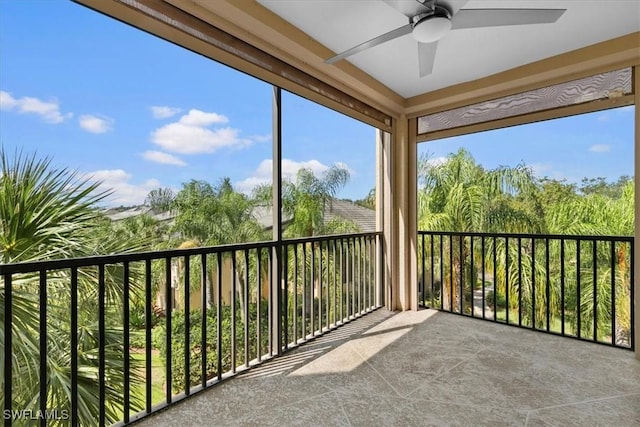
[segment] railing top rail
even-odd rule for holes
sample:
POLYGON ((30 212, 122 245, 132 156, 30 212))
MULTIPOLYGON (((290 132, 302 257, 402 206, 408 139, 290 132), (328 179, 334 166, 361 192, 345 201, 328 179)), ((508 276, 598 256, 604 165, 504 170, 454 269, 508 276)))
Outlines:
POLYGON ((617 236, 595 235, 574 235, 552 234, 515 233, 498 233, 476 232, 437 231, 418 230, 418 235, 434 235, 457 236, 489 237, 504 238, 524 238, 528 239, 579 240, 594 241, 592 240, 605 241, 628 242, 634 243, 634 236, 617 236))
MULTIPOLYGON (((161 259, 169 257, 177 257, 218 254, 233 251, 252 249, 271 248, 278 244, 274 241, 257 242, 236 244, 230 244, 184 249, 170 249, 158 251, 152 251, 118 254, 100 255, 85 257, 25 262, 20 263, 0 264, 0 275, 33 272, 44 270, 54 270, 77 267, 76 268, 127 262, 137 262, 161 259)), ((381 232, 359 233, 288 239, 282 240, 284 244, 324 241, 338 239, 377 236, 381 232)))
POLYGON ((308 237, 296 238, 283 239, 283 244, 289 244, 304 243, 326 241, 332 240, 353 238, 368 237, 373 237, 377 236, 382 235, 382 232, 367 232, 365 233, 356 233, 340 234, 308 237))

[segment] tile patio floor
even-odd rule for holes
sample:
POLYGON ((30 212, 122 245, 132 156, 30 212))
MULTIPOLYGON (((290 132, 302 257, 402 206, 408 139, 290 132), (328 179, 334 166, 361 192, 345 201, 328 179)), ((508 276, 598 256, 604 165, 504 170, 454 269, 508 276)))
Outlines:
POLYGON ((481 426, 640 426, 640 361, 635 359, 632 352, 430 310, 396 313, 380 309, 297 348, 140 422, 138 426, 220 426, 224 425, 273 426, 419 426, 434 425, 481 426))

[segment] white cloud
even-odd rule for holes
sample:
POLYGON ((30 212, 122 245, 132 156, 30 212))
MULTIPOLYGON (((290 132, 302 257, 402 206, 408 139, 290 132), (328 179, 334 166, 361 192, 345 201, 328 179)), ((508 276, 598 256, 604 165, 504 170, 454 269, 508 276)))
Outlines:
POLYGON ((601 152, 606 152, 610 151, 610 145, 604 144, 595 144, 591 146, 590 146, 588 150, 592 152, 603 153, 601 152))
POLYGON ((154 118, 159 119, 169 118, 181 112, 181 109, 177 108, 174 108, 166 106, 154 106, 150 107, 152 114, 154 118))
POLYGON ((165 164, 180 166, 185 166, 187 165, 184 161, 177 157, 167 153, 152 150, 148 150, 142 154, 142 157, 147 160, 158 163, 165 164))
POLYGON ((216 113, 209 113, 194 109, 191 109, 188 113, 180 118, 179 123, 186 125, 193 126, 209 126, 213 124, 223 124, 228 123, 228 118, 223 115, 220 115, 216 113))
POLYGON ((134 184, 130 182, 132 175, 121 169, 114 169, 110 170, 99 170, 91 172, 85 174, 85 177, 93 181, 101 181, 100 190, 111 190, 112 194, 107 199, 108 204, 113 205, 133 205, 142 204, 148 193, 152 190, 161 187, 161 183, 155 179, 150 179, 140 184, 134 184))
POLYGON ((189 154, 211 153, 223 147, 241 147, 249 145, 255 141, 250 138, 243 138, 239 136, 240 131, 231 127, 211 128, 212 125, 228 123, 228 119, 224 116, 216 113, 209 113, 198 110, 192 109, 186 114, 182 116, 177 122, 167 124, 155 130, 151 135, 151 142, 172 153, 189 154))
POLYGON ((103 116, 87 115, 83 115, 79 117, 79 124, 81 128, 88 132, 98 134, 105 133, 112 130, 113 119, 103 116))
POLYGON ((7 111, 17 110, 17 112, 24 114, 35 114, 40 116, 45 123, 58 124, 72 117, 72 113, 61 114, 60 107, 57 101, 52 101, 46 102, 34 97, 29 97, 15 98, 9 93, 4 91, 0 91, 0 109, 7 111))
MULTIPOLYGON (((238 182, 235 186, 237 190, 246 193, 250 193, 256 186, 272 182, 272 171, 273 163, 271 159, 266 159, 261 162, 256 170, 250 177, 238 182)), ((309 169, 317 176, 319 176, 330 168, 330 167, 314 159, 312 160, 299 162, 291 159, 282 159, 282 176, 283 180, 294 180, 299 170, 304 168, 309 169)), ((344 163, 341 162, 334 165, 346 168, 351 174, 355 173, 344 163)))

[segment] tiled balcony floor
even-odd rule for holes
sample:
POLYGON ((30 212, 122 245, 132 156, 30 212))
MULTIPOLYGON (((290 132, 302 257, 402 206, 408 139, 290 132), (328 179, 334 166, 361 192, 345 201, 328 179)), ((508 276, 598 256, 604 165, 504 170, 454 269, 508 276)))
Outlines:
POLYGON ((395 426, 448 425, 468 426, 487 425, 544 426, 640 426, 640 363, 631 352, 429 310, 393 314, 381 309, 306 344, 293 351, 253 369, 143 421, 141 426, 217 426, 221 425, 300 426, 395 426))

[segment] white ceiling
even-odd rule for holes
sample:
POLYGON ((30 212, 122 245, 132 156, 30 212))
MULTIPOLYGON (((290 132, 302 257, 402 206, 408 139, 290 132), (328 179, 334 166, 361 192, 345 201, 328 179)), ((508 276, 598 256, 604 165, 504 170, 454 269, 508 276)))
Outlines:
MULTIPOLYGON (((410 34, 354 55, 346 59, 405 98, 490 75, 542 59, 631 33, 640 31, 640 0, 468 0, 446 0, 456 13, 462 4, 464 9, 497 8, 558 8, 567 10, 556 23, 458 30, 449 32, 439 43, 432 75, 419 78, 417 44, 410 34)), ((262 5, 300 29, 333 51, 338 53, 406 24, 408 18, 381 0, 258 0, 262 5)))

